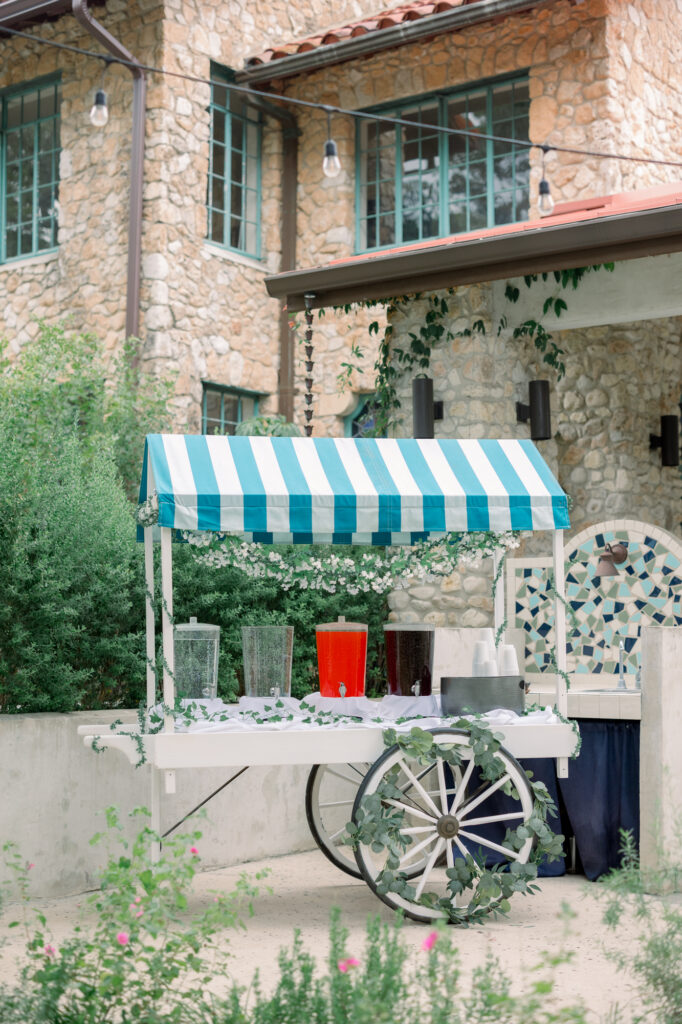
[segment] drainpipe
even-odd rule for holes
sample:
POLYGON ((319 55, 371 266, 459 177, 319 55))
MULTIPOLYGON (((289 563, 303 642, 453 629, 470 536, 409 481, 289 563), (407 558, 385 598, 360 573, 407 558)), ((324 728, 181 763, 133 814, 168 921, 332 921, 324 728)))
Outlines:
MULTIPOLYGON (((301 134, 295 116, 261 97, 244 94, 250 104, 262 110, 265 114, 279 120, 282 126, 283 150, 281 216, 280 224, 281 238, 281 272, 294 270, 296 266, 298 149, 298 139, 301 134)), ((290 314, 287 309, 285 297, 280 303, 279 326, 279 340, 280 362, 278 392, 278 411, 289 422, 293 421, 294 413, 295 348, 293 334, 289 327, 290 314)))
POLYGON ((133 99, 128 240, 127 284, 126 299, 126 338, 139 336, 141 256, 142 207, 146 97, 146 77, 143 68, 119 40, 115 39, 102 25, 93 18, 87 6, 89 0, 72 0, 72 12, 78 22, 116 58, 126 62, 133 77, 133 99))

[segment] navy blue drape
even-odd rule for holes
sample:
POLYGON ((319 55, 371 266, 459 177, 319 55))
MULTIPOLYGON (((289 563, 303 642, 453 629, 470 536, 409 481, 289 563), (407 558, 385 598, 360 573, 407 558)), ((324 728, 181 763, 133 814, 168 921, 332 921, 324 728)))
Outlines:
POLYGON ((638 845, 639 837, 639 722, 627 720, 583 720, 579 721, 583 745, 579 757, 570 763, 569 778, 558 781, 567 816, 576 839, 576 844, 585 875, 591 881, 620 864, 620 829, 631 830, 638 845))

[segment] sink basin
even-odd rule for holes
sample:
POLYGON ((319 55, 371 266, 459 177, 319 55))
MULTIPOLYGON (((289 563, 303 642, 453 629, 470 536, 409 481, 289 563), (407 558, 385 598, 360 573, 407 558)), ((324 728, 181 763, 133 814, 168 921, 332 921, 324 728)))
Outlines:
POLYGON ((597 689, 584 689, 579 690, 573 689, 568 692, 572 695, 608 694, 621 695, 629 693, 640 693, 640 689, 630 688, 620 689, 613 687, 597 689))

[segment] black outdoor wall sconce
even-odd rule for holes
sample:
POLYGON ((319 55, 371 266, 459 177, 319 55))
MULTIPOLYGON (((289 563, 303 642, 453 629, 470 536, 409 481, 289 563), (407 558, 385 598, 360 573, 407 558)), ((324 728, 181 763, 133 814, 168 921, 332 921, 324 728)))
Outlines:
POLYGON ((661 463, 663 467, 675 467, 679 465, 679 418, 675 415, 662 415, 661 420, 661 431, 660 435, 649 434, 650 450, 661 448, 661 463))
POLYGON ((412 382, 413 424, 413 438, 434 438, 434 421, 443 419, 443 401, 433 401, 433 379, 426 377, 415 377, 412 382))
POLYGON ((550 394, 548 380, 531 380, 529 384, 529 403, 516 402, 517 423, 524 423, 530 421, 530 436, 533 441, 547 440, 551 438, 550 394))

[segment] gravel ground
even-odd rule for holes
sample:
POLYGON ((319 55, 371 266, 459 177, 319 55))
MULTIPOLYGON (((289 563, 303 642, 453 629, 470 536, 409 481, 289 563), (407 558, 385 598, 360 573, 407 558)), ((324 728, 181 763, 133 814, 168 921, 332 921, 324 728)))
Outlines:
MULTIPOLYGON (((541 880, 541 893, 528 897, 513 897, 509 916, 467 929, 451 929, 453 943, 459 948, 464 977, 492 951, 506 973, 519 981, 538 963, 544 951, 557 951, 561 946, 574 952, 572 960, 556 969, 556 1003, 560 1005, 582 1000, 589 1009, 592 1022, 602 1021, 615 1003, 621 1004, 627 1021, 639 1004, 628 978, 608 959, 608 949, 635 950, 639 929, 637 923, 626 919, 616 934, 602 925, 603 904, 596 898, 596 887, 579 876, 568 875, 562 878, 541 880), (569 905, 574 914, 564 938, 565 923, 561 915, 562 904, 569 905)), ((225 950, 230 958, 231 974, 241 984, 248 985, 257 966, 265 989, 272 987, 277 976, 277 953, 282 946, 289 945, 295 926, 301 928, 304 945, 322 962, 328 952, 328 924, 331 907, 342 908, 343 922, 350 932, 348 947, 351 955, 362 957, 366 919, 377 914, 388 923, 394 918, 392 912, 373 895, 366 885, 340 872, 316 850, 197 875, 192 903, 196 909, 208 903, 214 891, 229 891, 243 871, 250 876, 267 867, 270 874, 255 904, 255 911, 244 932, 225 932, 225 950)), ((34 901, 48 919, 56 945, 87 913, 86 896, 34 901)), ((19 928, 7 931, 6 924, 17 912, 0 917, 0 936, 6 940, 0 956, 0 981, 11 981, 17 976, 24 939, 19 928)), ((412 958, 422 956, 421 945, 428 926, 406 921, 403 934, 412 958)))

